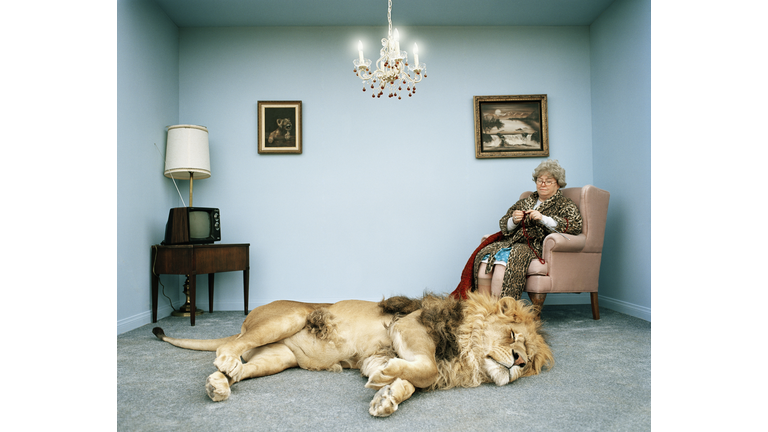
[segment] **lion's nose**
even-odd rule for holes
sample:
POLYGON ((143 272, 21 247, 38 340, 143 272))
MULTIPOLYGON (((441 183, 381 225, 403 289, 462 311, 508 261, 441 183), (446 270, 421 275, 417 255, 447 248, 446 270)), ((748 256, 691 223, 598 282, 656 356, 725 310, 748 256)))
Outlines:
POLYGON ((526 363, 525 362, 516 352, 513 352, 514 361, 514 365, 521 366, 519 367, 524 367, 526 363))

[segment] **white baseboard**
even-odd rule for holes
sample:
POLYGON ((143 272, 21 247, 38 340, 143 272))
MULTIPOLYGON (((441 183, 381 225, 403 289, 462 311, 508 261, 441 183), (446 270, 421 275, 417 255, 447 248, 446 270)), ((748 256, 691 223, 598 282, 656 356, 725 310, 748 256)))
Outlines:
POLYGON ((599 306, 603 307, 651 322, 651 308, 634 304, 627 302, 600 295, 599 294, 598 299, 599 306))
MULTIPOLYGON (((127 318, 121 319, 117 321, 117 335, 127 332, 152 322, 152 312, 149 310, 127 318)), ((158 307, 158 319, 160 319, 170 315, 173 310, 170 306, 158 307)))
MULTIPOLYGON (((598 294, 598 302, 599 306, 642 319, 651 322, 651 309, 647 307, 637 305, 598 294)), ((543 306, 552 305, 591 304, 590 293, 548 293, 543 306)), ((528 300, 527 295, 523 295, 523 299, 528 300)))
MULTIPOLYGON (((133 330, 144 325, 152 323, 152 315, 151 310, 127 318, 121 319, 117 321, 117 335, 133 330)), ((243 311, 243 301, 238 302, 234 301, 232 302, 214 302, 214 312, 219 311, 243 311)), ((157 316, 158 320, 170 316, 174 309, 168 304, 158 308, 157 316)), ((204 303, 197 303, 197 307, 207 313, 209 312, 207 298, 204 303)), ((253 304, 252 302, 250 310, 263 304, 253 304)), ((183 303, 173 306, 179 308, 183 303)))

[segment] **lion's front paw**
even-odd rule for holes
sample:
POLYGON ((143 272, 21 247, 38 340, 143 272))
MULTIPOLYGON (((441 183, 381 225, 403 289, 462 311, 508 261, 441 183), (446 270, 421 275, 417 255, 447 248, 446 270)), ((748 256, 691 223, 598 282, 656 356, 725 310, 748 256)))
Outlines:
POLYGON ((372 416, 383 417, 389 416, 398 409, 398 405, 392 393, 391 385, 386 385, 377 392, 370 404, 369 412, 372 416))
POLYGON ((523 368, 518 366, 516 366, 511 369, 510 370, 510 377, 509 382, 512 382, 523 376, 523 368))
POLYGON ((240 381, 240 375, 242 374, 243 366, 240 358, 235 357, 227 355, 220 355, 214 362, 214 366, 222 373, 231 378, 236 382, 240 381))
POLYGON ((226 376, 220 372, 215 372, 208 377, 206 381, 206 392, 211 399, 216 402, 228 399, 231 393, 229 382, 226 376))

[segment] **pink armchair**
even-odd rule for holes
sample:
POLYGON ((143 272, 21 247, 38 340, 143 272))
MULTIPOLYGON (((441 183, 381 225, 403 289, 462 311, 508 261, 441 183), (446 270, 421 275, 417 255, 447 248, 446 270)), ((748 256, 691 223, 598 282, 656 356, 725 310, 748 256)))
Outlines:
MULTIPOLYGON (((599 320, 598 295, 598 281, 610 193, 589 184, 581 188, 565 188, 560 190, 578 206, 583 219, 583 231, 578 236, 555 234, 550 234, 544 240, 542 257, 546 264, 542 264, 537 260, 533 260, 528 269, 528 277, 525 289, 532 303, 542 308, 548 293, 573 293, 590 292, 593 319, 599 320)), ((529 191, 522 194, 521 199, 533 193, 529 191)))

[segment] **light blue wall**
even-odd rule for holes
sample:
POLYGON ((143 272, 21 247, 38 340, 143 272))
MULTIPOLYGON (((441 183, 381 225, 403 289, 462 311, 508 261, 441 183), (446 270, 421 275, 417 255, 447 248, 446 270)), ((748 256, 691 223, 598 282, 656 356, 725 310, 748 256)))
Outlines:
MULTIPOLYGON (((178 29, 153 1, 119 0, 117 11, 117 248, 117 306, 118 334, 151 321, 150 278, 150 247, 162 239, 168 209, 178 202, 176 191, 163 175, 165 144, 165 126, 177 123, 179 110, 178 47, 178 29)), ((179 297, 176 281, 168 294, 175 299, 179 297)), ((173 282, 179 277, 173 276, 166 280, 173 282)))
POLYGON ((651 0, 616 0, 590 27, 594 182, 610 191, 611 195, 600 279, 600 305, 651 320, 651 0))
MULTIPOLYGON (((651 41, 636 43, 626 34, 633 28, 650 33, 650 14, 642 9, 637 16, 626 11, 639 2, 619 2, 590 27, 430 27, 398 28, 407 51, 417 42, 429 73, 414 97, 406 100, 371 99, 352 72, 358 39, 364 42, 367 58, 375 57, 386 27, 214 28, 177 28, 151 1, 118 1, 118 333, 150 322, 150 246, 161 241, 168 208, 181 204, 171 182, 162 176, 162 161, 153 143, 164 152, 165 126, 180 123, 202 124, 210 129, 212 178, 195 182, 195 205, 221 208, 224 243, 251 242, 250 308, 278 299, 333 301, 348 298, 376 300, 394 294, 418 296, 425 290, 448 292, 456 288, 463 265, 483 234, 498 231, 498 220, 523 190, 533 189, 529 174, 542 158, 476 160, 474 154, 473 95, 548 94, 551 156, 567 167, 569 185, 595 184, 612 192, 601 288, 601 304, 637 315, 650 311, 650 274, 649 222, 642 214, 650 205, 649 141, 650 95, 624 89, 641 100, 617 121, 626 98, 611 94, 623 89, 608 78, 634 63, 645 69, 632 83, 650 81, 650 59, 643 56, 651 41), (256 145, 258 100, 301 100, 303 104, 303 155, 258 155, 256 145), (630 249, 624 242, 638 242, 630 249)), ((242 278, 240 273, 216 274, 216 310, 242 309, 242 278)), ((176 307, 182 302, 180 276, 161 277, 176 307)), ((549 295, 547 304, 589 302, 585 295, 549 295)), ((199 277, 199 307, 207 307, 207 278, 199 277)), ((170 314, 167 299, 161 297, 159 317, 170 314)), ((182 196, 188 196, 187 182, 180 183, 182 196)))
MULTIPOLYGON (((184 28, 180 30, 180 121, 209 127, 212 177, 195 183, 195 205, 220 207, 222 214, 222 242, 251 242, 251 307, 279 299, 331 302, 347 298, 375 300, 394 294, 418 296, 427 290, 444 293, 455 289, 463 266, 483 234, 498 231, 498 220, 523 190, 532 189, 531 172, 542 158, 479 160, 474 157, 473 95, 548 94, 551 156, 566 166, 571 185, 592 183, 592 149, 588 27, 475 28, 429 27, 399 29, 405 48, 417 41, 429 74, 410 100, 372 99, 352 72, 358 39, 362 39, 369 58, 387 29, 381 28, 184 28), (258 155, 256 145, 258 100, 299 100, 303 101, 303 155, 258 155)), ((236 310, 242 307, 241 274, 217 274, 216 308, 236 310)), ((199 278, 198 287, 206 287, 205 278, 199 278)))

